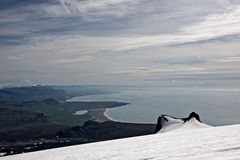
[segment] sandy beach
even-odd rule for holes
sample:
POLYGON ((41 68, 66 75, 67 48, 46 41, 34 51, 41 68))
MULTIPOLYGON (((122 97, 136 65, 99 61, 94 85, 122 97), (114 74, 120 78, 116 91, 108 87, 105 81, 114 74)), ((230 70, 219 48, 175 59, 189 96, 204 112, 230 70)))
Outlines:
POLYGON ((108 109, 106 108, 102 108, 98 109, 88 109, 88 113, 87 114, 94 117, 94 119, 101 122, 108 121, 115 121, 115 120, 108 116, 106 113, 108 109))

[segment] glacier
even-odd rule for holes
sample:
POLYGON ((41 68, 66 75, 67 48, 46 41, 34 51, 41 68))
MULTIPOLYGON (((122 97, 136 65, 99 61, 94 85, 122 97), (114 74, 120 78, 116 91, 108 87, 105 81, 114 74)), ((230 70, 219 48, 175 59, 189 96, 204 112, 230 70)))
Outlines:
POLYGON ((86 144, 47 150, 2 157, 1 156, 0 160, 163 160, 167 159, 174 160, 193 160, 213 159, 220 160, 218 159, 227 160, 240 159, 240 124, 215 127, 212 127, 203 123, 195 118, 192 118, 186 121, 168 116, 163 116, 165 121, 162 121, 162 128, 158 133, 150 135, 135 137, 86 144))

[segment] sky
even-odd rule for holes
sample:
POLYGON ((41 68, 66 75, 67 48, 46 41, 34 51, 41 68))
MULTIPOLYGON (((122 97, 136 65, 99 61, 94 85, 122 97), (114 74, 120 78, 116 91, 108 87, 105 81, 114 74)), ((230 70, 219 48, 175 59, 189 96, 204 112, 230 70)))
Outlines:
POLYGON ((82 85, 89 84, 122 85, 187 85, 191 84, 198 85, 225 85, 240 86, 240 0, 234 0, 120 0, 0 0, 0 84, 19 84, 23 83, 40 84, 78 84, 82 85))

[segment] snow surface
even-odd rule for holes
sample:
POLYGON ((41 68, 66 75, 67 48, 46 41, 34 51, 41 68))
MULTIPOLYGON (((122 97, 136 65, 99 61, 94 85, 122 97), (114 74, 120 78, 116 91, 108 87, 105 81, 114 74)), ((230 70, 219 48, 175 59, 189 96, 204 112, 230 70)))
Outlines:
POLYGON ((160 131, 158 132, 160 133, 172 131, 175 131, 173 132, 189 129, 195 129, 211 127, 211 126, 208 125, 200 122, 197 119, 193 118, 192 118, 184 123, 185 122, 181 119, 172 117, 165 115, 164 114, 161 118, 161 123, 162 127, 160 131))
POLYGON ((167 159, 174 160, 193 160, 218 159, 227 160, 240 159, 240 125, 233 125, 217 127, 198 127, 198 129, 192 124, 195 124, 195 119, 192 123, 191 120, 183 128, 174 131, 144 136, 114 140, 102 142, 79 145, 48 150, 35 152, 16 155, 5 157, 1 157, 0 160, 103 160, 107 159, 120 160, 163 160, 167 159))
POLYGON ((77 111, 74 113, 72 114, 77 115, 83 115, 88 113, 88 111, 86 110, 80 110, 82 111, 77 111))

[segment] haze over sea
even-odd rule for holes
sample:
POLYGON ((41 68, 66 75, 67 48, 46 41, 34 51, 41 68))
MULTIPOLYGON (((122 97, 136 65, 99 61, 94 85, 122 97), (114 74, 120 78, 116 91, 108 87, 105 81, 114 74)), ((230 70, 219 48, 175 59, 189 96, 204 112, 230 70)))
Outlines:
POLYGON ((71 101, 118 101, 131 103, 129 105, 108 109, 107 115, 114 119, 118 121, 126 122, 147 123, 156 123, 157 118, 161 114, 167 114, 179 117, 186 117, 191 111, 195 111, 200 114, 201 118, 205 123, 216 126, 221 125, 233 124, 240 123, 240 115, 239 117, 240 109, 239 105, 240 103, 240 88, 224 87, 220 88, 220 87, 211 88, 207 87, 164 87, 148 86, 120 87, 122 86, 114 87, 109 86, 104 88, 108 91, 112 91, 107 93, 76 97, 72 98, 71 101))

